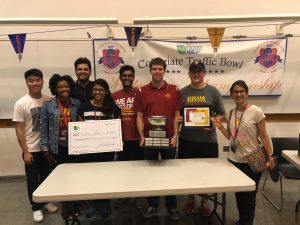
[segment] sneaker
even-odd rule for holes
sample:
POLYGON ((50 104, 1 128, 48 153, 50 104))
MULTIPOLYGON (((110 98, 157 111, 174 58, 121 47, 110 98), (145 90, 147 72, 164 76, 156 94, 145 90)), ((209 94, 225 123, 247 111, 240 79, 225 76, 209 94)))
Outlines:
POLYGON ((176 209, 168 209, 168 214, 171 220, 176 221, 178 221, 180 218, 180 214, 178 210, 176 209))
POLYGON ((183 210, 184 210, 185 214, 189 215, 193 213, 195 208, 195 198, 189 198, 186 203, 183 210))
POLYGON ((53 213, 57 212, 59 208, 58 207, 58 206, 53 203, 48 203, 43 206, 49 213, 53 213))
POLYGON ((210 216, 211 210, 209 207, 208 200, 207 198, 202 198, 201 201, 201 206, 200 211, 202 215, 202 216, 206 217, 210 216))
POLYGON ((144 212, 143 213, 143 217, 146 218, 150 218, 154 216, 155 214, 155 210, 152 206, 148 206, 144 212))
POLYGON ((36 210, 38 211, 33 211, 33 220, 36 222, 42 222, 44 220, 44 216, 42 212, 42 210, 36 210))

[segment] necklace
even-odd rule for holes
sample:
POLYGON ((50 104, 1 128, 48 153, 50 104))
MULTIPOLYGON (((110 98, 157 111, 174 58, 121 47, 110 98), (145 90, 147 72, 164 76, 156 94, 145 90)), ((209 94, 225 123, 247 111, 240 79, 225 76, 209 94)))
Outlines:
POLYGON ((97 112, 96 114, 97 110, 96 112, 96 107, 101 107, 102 105, 97 104, 99 105, 95 104, 95 100, 93 98, 92 103, 94 110, 94 117, 96 121, 97 119, 100 120, 101 112, 99 112, 99 116, 97 118, 97 112))

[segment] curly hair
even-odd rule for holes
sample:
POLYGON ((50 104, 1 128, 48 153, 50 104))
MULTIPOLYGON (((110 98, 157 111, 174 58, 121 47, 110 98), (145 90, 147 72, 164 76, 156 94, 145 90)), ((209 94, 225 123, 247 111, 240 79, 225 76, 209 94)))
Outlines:
POLYGON ((63 81, 67 81, 68 85, 69 83, 70 91, 70 95, 73 91, 73 88, 75 83, 73 79, 70 75, 64 75, 62 76, 58 74, 53 74, 49 80, 49 88, 52 95, 56 95, 56 91, 58 83, 58 82, 63 81))

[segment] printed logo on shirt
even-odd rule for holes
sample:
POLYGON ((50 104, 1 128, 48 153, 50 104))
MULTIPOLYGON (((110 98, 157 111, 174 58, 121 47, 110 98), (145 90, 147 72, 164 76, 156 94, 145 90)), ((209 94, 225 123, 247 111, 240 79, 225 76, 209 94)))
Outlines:
POLYGON ((171 99, 172 95, 170 93, 166 93, 165 96, 167 99, 171 99))
POLYGON ((32 132, 38 132, 39 130, 39 119, 40 115, 41 107, 35 107, 37 108, 32 108, 30 109, 32 120, 32 132))
POLYGON ((205 96, 188 96, 187 99, 187 103, 204 103, 208 101, 206 99, 205 96))
POLYGON ((115 102, 118 106, 119 108, 123 110, 124 109, 131 109, 133 108, 133 104, 135 99, 135 97, 131 97, 133 98, 126 98, 128 99, 124 98, 116 99, 115 102))

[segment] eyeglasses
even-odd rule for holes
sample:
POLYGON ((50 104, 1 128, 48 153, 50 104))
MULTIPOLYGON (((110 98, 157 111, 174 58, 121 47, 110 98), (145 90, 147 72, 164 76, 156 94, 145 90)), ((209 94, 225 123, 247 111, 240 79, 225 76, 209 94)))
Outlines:
POLYGON ((106 92, 106 90, 104 89, 93 89, 93 92, 106 92))
POLYGON ((234 89, 233 94, 244 94, 245 92, 245 90, 235 90, 234 89))

